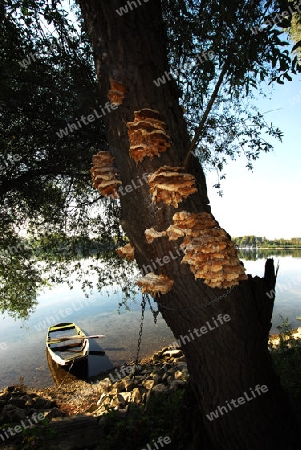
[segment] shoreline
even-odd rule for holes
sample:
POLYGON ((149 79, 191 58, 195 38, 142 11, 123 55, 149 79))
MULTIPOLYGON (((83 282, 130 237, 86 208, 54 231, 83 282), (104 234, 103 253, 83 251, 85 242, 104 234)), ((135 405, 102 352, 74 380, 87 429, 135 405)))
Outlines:
MULTIPOLYGON (((54 450, 58 448, 58 442, 67 450, 75 448, 85 448, 89 440, 99 444, 100 437, 103 432, 101 425, 107 419, 109 411, 115 412, 121 420, 126 417, 130 407, 132 412, 138 409, 145 410, 150 400, 153 401, 154 397, 167 398, 184 389, 189 378, 185 357, 180 349, 166 347, 147 358, 141 359, 134 375, 134 363, 127 366, 130 370, 124 377, 120 376, 110 380, 110 373, 122 375, 120 369, 114 368, 93 381, 88 382, 80 380, 75 380, 58 386, 41 389, 33 388, 28 388, 23 385, 15 386, 9 386, 0 392, 0 426, 10 429, 19 428, 23 419, 33 414, 43 415, 42 420, 30 430, 26 430, 41 437, 34 439, 40 449, 54 450), (77 447, 78 442, 82 440, 84 447, 77 447), (58 430, 58 438, 51 437, 58 430)), ((1 435, 0 427, 0 446, 7 450, 19 449, 24 440, 23 433, 11 436, 1 435)))
MULTIPOLYGON (((148 357, 141 359, 136 367, 133 360, 129 364, 114 367, 94 379, 87 381, 76 379, 68 380, 56 386, 39 389, 18 385, 8 386, 0 392, 0 446, 5 450, 18 450, 24 447, 24 442, 42 450, 55 450, 59 449, 70 450, 76 447, 86 449, 89 442, 89 448, 99 450, 99 444, 106 434, 110 412, 114 414, 115 420, 124 422, 129 413, 137 417, 146 412, 154 401, 164 405, 172 398, 181 398, 189 378, 186 360, 181 348, 165 347, 148 357), (39 417, 39 421, 35 424, 28 429, 21 430, 23 424, 29 418, 39 417)), ((280 334, 271 334, 268 346, 270 351, 278 347, 280 342, 280 334)), ((301 340, 301 326, 287 335, 282 333, 283 340, 294 339, 301 340)), ((295 343, 288 343, 288 347, 293 346, 295 343)))

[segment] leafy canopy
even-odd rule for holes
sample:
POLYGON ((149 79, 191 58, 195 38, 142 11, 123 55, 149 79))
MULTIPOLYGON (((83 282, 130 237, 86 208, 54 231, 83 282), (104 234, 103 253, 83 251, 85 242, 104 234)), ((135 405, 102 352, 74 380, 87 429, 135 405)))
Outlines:
MULTIPOLYGON (((104 125, 101 118, 77 128, 71 126, 101 107, 91 49, 78 8, 72 5, 72 17, 60 1, 22 0, 5 0, 0 8, 0 63, 2 79, 0 105, 0 221, 3 232, 0 242, 0 310, 24 317, 35 307, 37 290, 48 282, 69 281, 75 272, 88 290, 91 286, 86 277, 94 269, 98 289, 115 281, 120 284, 128 297, 131 289, 128 265, 116 258, 114 249, 126 242, 119 224, 120 215, 119 202, 101 198, 96 190, 92 189, 90 176, 91 158, 96 151, 107 149, 104 125), (97 237, 101 251, 83 268, 80 260, 75 258, 77 239, 81 242, 97 237), (63 240, 68 250, 61 259, 60 244, 63 240), (26 246, 21 234, 26 235, 26 246), (56 271, 52 266, 56 259, 56 271)), ((261 153, 272 149, 268 136, 281 139, 281 131, 265 121, 264 117, 250 102, 256 90, 261 91, 261 82, 282 83, 299 70, 296 56, 292 55, 283 28, 295 33, 295 18, 289 17, 279 22, 270 22, 277 12, 285 11, 290 1, 222 1, 162 0, 168 56, 172 72, 179 88, 180 98, 193 142, 192 150, 205 165, 216 167, 221 171, 229 157, 234 159, 239 155, 245 155, 249 169, 261 153)))
POLYGON ((287 35, 283 33, 283 27, 291 25, 291 18, 279 21, 277 13, 288 10, 288 2, 248 0, 244 1, 218 2, 214 0, 204 1, 162 0, 167 29, 169 57, 174 75, 182 93, 181 98, 190 131, 195 143, 194 152, 204 165, 217 168, 221 171, 229 158, 233 159, 242 155, 246 157, 247 167, 252 169, 252 162, 258 158, 261 152, 269 152, 273 148, 269 136, 281 140, 282 134, 278 128, 266 122, 263 114, 259 112, 251 102, 257 91, 263 95, 262 82, 283 84, 285 80, 292 80, 291 75, 300 71, 296 57, 290 53, 287 35), (220 87, 216 93, 213 92, 220 81, 220 87), (207 110, 210 100, 213 100, 212 106, 207 110))

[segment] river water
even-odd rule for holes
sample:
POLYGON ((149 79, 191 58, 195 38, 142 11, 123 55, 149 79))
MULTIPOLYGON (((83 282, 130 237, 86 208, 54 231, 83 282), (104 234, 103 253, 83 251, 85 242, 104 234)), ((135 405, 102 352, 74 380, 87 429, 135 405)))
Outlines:
MULTIPOLYGON (((29 320, 23 323, 19 320, 14 320, 7 316, 0 316, 1 323, 0 334, 0 388, 10 384, 20 383, 20 378, 25 385, 40 388, 53 385, 54 383, 48 367, 45 348, 46 331, 49 326, 61 322, 75 322, 87 334, 105 334, 107 338, 100 340, 90 340, 90 350, 105 350, 105 356, 94 355, 89 357, 89 376, 94 376, 103 371, 136 358, 137 342, 141 315, 140 306, 141 298, 137 295, 137 302, 130 305, 130 310, 123 310, 117 313, 118 305, 121 300, 121 293, 114 293, 113 287, 109 294, 95 293, 86 299, 79 287, 70 290, 67 285, 59 285, 43 292, 38 298, 39 303, 29 320)), ((258 250, 241 252, 241 256, 248 274, 263 276, 265 259, 272 256, 276 263, 279 262, 279 271, 277 280, 276 297, 272 321, 272 333, 277 332, 277 326, 282 323, 281 315, 289 320, 294 328, 301 326, 301 322, 296 320, 296 316, 301 316, 301 251, 258 250)), ((169 345, 175 340, 171 332, 160 315, 155 326, 152 314, 147 306, 144 325, 140 357, 145 357, 165 346, 169 345)))

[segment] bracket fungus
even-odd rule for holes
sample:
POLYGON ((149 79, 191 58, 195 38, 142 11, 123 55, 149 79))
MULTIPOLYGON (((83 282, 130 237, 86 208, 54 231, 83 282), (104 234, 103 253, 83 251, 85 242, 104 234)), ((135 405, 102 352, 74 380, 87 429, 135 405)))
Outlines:
POLYGON ((101 195, 105 196, 109 196, 116 199, 120 197, 119 196, 117 189, 118 184, 122 184, 122 182, 116 178, 118 171, 113 165, 113 161, 114 159, 108 151, 100 151, 97 155, 93 155, 92 162, 94 166, 90 169, 92 176, 92 182, 94 187, 98 189, 101 195))
POLYGON ((130 260, 134 260, 134 247, 129 243, 125 245, 125 246, 117 248, 116 251, 119 256, 123 258, 126 258, 130 260))
POLYGON ((183 241, 180 247, 184 252, 184 256, 181 262, 189 264, 190 269, 196 278, 204 279, 204 283, 211 287, 226 288, 238 285, 239 281, 247 279, 244 267, 240 262, 237 256, 237 250, 225 230, 219 227, 211 214, 205 212, 201 213, 191 213, 183 211, 174 214, 173 219, 173 224, 166 231, 158 232, 152 228, 145 231, 147 241, 159 237, 168 236, 169 240, 175 240, 183 236, 183 241))
POLYGON ((110 83, 110 89, 107 95, 112 104, 117 106, 121 105, 125 96, 126 87, 120 82, 111 78, 109 79, 110 83))
POLYGON ((170 291, 174 283, 174 281, 170 279, 165 275, 162 274, 158 275, 154 274, 154 272, 150 272, 143 277, 137 280, 138 287, 141 287, 142 293, 146 293, 151 295, 154 297, 161 294, 165 294, 170 291))
POLYGON ((185 172, 185 168, 181 167, 163 166, 148 177, 148 182, 150 186, 150 195, 151 193, 153 203, 162 201, 168 205, 173 205, 176 209, 181 201, 197 191, 194 176, 185 172))
POLYGON ((150 228, 145 230, 145 234, 147 243, 152 243, 154 239, 161 237, 166 236, 166 231, 159 232, 157 231, 153 228, 150 228))
POLYGON ((134 122, 127 122, 129 140, 130 142, 130 155, 136 163, 142 161, 144 157, 148 157, 151 159, 155 156, 160 156, 160 152, 165 152, 167 148, 171 146, 170 142, 170 138, 166 133, 166 125, 163 121, 159 112, 151 109, 146 108, 138 111, 134 111, 134 122))

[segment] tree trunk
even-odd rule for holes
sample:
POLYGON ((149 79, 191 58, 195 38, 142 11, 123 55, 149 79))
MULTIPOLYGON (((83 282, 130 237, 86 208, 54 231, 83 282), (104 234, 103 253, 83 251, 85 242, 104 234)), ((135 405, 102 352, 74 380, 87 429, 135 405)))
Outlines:
POLYGON ((132 186, 134 181, 138 187, 120 195, 122 211, 122 226, 135 250, 135 257, 140 269, 151 264, 156 274, 164 274, 174 281, 172 289, 157 299, 159 310, 177 339, 187 335, 186 343, 180 340, 186 357, 193 391, 199 404, 200 423, 204 423, 213 447, 217 449, 276 449, 283 443, 285 449, 292 448, 295 436, 290 406, 274 371, 267 346, 267 341, 274 299, 265 294, 275 287, 276 279, 272 260, 267 260, 265 278, 251 277, 231 289, 209 287, 200 279, 195 280, 188 264, 181 264, 180 249, 181 239, 171 241, 165 236, 150 243, 146 241, 145 230, 152 227, 159 231, 166 230, 173 222, 174 213, 180 211, 194 213, 211 212, 207 195, 204 173, 196 158, 190 160, 187 171, 196 177, 198 191, 180 203, 178 208, 162 203, 152 203, 148 182, 137 183, 145 173, 150 174, 162 166, 181 166, 190 145, 186 125, 179 102, 177 87, 173 79, 158 87, 153 81, 168 71, 166 51, 166 39, 159 0, 128 2, 128 12, 120 16, 115 10, 125 5, 124 0, 81 0, 80 3, 92 44, 103 106, 108 99, 111 78, 122 83, 126 87, 125 97, 118 109, 108 112, 105 117, 110 152, 115 159, 114 165, 120 172, 123 187, 132 186), (134 120, 134 112, 144 108, 159 111, 167 127, 167 133, 171 138, 171 148, 152 159, 146 157, 138 164, 130 157, 128 131, 126 124, 134 120), (207 334, 197 335, 192 330, 205 326, 211 325, 207 334), (231 316, 229 321, 213 325, 219 314, 231 316), (163 257, 172 253, 174 257, 166 264, 159 263, 163 257), (253 391, 257 385, 266 385, 269 391, 253 391), (219 417, 211 419, 207 417, 219 407, 219 417), (245 397, 244 402, 236 403, 239 397, 245 397))

